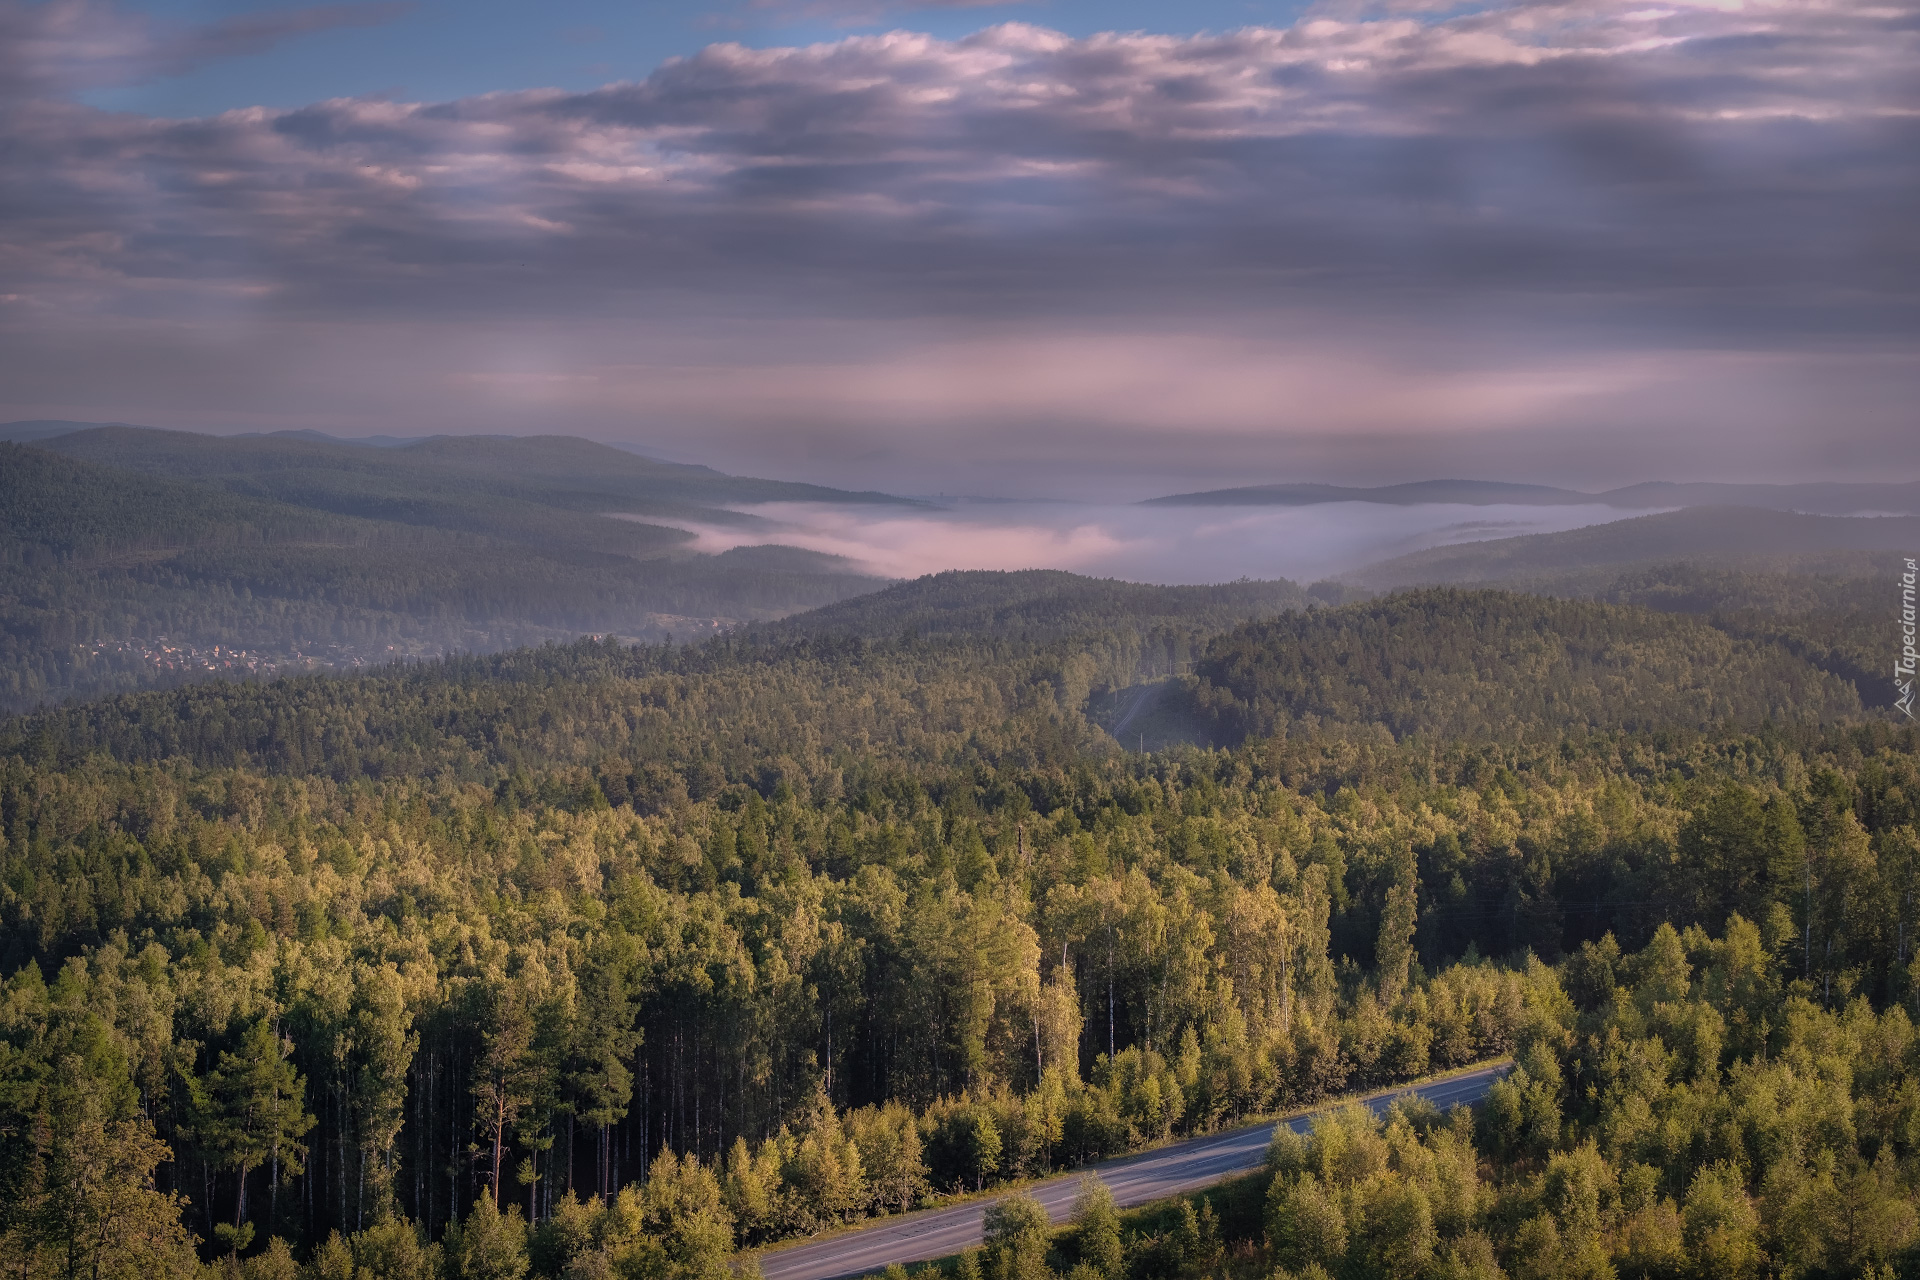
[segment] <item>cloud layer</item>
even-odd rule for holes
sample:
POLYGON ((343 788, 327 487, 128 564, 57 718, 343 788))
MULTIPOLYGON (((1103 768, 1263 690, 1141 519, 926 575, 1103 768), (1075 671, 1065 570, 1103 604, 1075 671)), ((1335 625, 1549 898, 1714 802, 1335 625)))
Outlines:
POLYGON ((0 100, 139 82, 156 76, 175 75, 204 62, 261 52, 291 38, 342 27, 379 25, 417 8, 415 0, 356 0, 241 15, 196 27, 168 26, 101 0, 0 0, 0 100))
MULTIPOLYGON (((1520 427, 1565 403, 1673 382, 1678 351, 1725 382, 1733 364, 1871 356, 1908 378, 1920 274, 1920 5, 1829 0, 1526 3, 1436 20, 1409 13, 1334 17, 1208 36, 1108 35, 1079 39, 1016 23, 950 42, 904 33, 766 51, 725 44, 595 92, 519 91, 433 104, 349 99, 182 121, 95 112, 47 88, 108 78, 200 45, 273 37, 235 29, 139 46, 96 5, 0 5, 0 55, 35 92, 0 113, 9 197, 0 207, 0 325, 36 365, 58 356, 25 335, 80 335, 150 355, 194 325, 281 333, 283 353, 317 349, 313 326, 402 326, 423 357, 415 384, 390 373, 390 412, 493 379, 573 379, 585 392, 533 398, 602 424, 667 400, 674 422, 807 424, 860 417, 854 389, 898 373, 884 413, 1031 426, 1076 418, 1062 398, 1132 405, 1127 430, 1243 434, 1268 422, 1327 432, 1520 427), (914 371, 940 362, 958 371, 945 414, 938 379, 914 371), (1179 370, 1233 365, 1198 389, 1179 370), (700 391, 715 368, 743 397, 700 391), (1038 332, 1052 357, 1020 361, 1038 332), (876 373, 840 380, 849 360, 876 373)), ((1820 401, 1815 411, 1855 421, 1862 449, 1885 438, 1877 406, 1820 401)), ((377 6, 307 10, 295 23, 371 20, 377 6)), ((57 385, 23 398, 59 402, 57 385)))

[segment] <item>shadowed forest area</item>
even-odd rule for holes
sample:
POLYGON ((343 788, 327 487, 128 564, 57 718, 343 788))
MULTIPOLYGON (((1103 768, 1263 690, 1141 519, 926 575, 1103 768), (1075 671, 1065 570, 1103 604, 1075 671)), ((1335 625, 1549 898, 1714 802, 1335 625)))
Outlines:
MULTIPOLYGON (((830 613, 677 647, 597 640, 373 670, 126 694, 0 722, 1 1263, 10 1275, 722 1278, 734 1251, 974 1192, 1357 1089, 1509 1054, 1518 1068, 1474 1114, 1341 1115, 1276 1152, 1247 1212, 1184 1209, 1051 1235, 1009 1200, 984 1252, 958 1264, 992 1280, 1325 1276, 1851 1276, 1912 1268, 1920 1155, 1915 732, 1871 705, 1807 610, 1793 635, 1637 605, 1439 589, 1332 607, 1267 588, 1152 589, 1015 575, 944 575, 830 613), (1143 755, 1102 728, 1100 710, 1157 668, 1182 688, 1189 735, 1143 755)), ((1757 619, 1801 598, 1754 578, 1757 619)))

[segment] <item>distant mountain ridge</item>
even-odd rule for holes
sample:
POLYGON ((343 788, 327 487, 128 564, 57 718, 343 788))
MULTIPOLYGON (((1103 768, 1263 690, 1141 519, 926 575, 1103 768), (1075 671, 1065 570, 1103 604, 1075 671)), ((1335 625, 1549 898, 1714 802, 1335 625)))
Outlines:
POLYGON ((128 427, 133 424, 117 423, 80 422, 64 420, 20 420, 0 424, 0 442, 17 443, 40 443, 57 437, 91 429, 111 427, 128 427))
POLYGON ((452 485, 464 501, 476 496, 475 486, 503 498, 579 510, 699 516, 727 523, 731 514, 716 509, 725 504, 784 501, 921 505, 877 491, 846 491, 818 485, 729 475, 704 466, 665 462, 578 437, 437 435, 380 447, 338 441, 315 432, 218 436, 145 427, 102 425, 40 438, 37 446, 67 456, 153 475, 200 480, 243 491, 299 489, 301 505, 328 506, 323 493, 341 493, 360 499, 376 494, 407 501, 452 485))
MULTIPOLYGON (((349 437, 337 436, 311 429, 290 429, 270 432, 248 432, 236 433, 228 438, 274 438, 297 439, 326 444, 338 444, 376 448, 401 448, 421 443, 436 436, 405 436, 377 435, 361 437, 349 437)), ((483 438, 506 439, 510 436, 489 436, 483 438)))
POLYGON ((1284 483, 1175 494, 1146 500, 1139 505, 1171 506, 1192 505, 1267 505, 1300 506, 1339 502, 1369 502, 1393 505, 1432 503, 1544 505, 1565 505, 1596 501, 1592 495, 1551 486, 1504 482, 1443 479, 1374 487, 1354 487, 1317 483, 1284 483))
POLYGON ((26 443, 116 465, 188 475, 208 475, 205 457, 217 457, 239 469, 259 469, 263 464, 325 465, 327 457, 357 467, 368 463, 368 454, 386 454, 439 464, 488 453, 513 461, 533 460, 544 475, 562 451, 570 448, 578 461, 610 477, 631 477, 638 466, 654 476, 731 482, 772 493, 772 497, 749 496, 741 501, 778 500, 923 504, 875 491, 846 491, 819 485, 735 476, 698 463, 674 462, 632 442, 604 442, 563 435, 443 433, 415 436, 379 435, 346 438, 307 428, 215 434, 127 423, 60 420, 24 420, 0 424, 0 442, 26 443), (286 453, 276 445, 311 446, 323 453, 286 453), (116 450, 117 456, 103 456, 103 449, 116 450))
POLYGON ((1697 507, 1624 519, 1561 532, 1532 534, 1433 548, 1386 560, 1343 575, 1341 580, 1373 592, 1443 584, 1512 586, 1521 589, 1563 590, 1581 575, 1612 574, 1631 568, 1680 562, 1736 568, 1778 568, 1783 561, 1817 560, 1824 567, 1861 571, 1866 556, 1898 552, 1920 546, 1920 516, 1854 517, 1812 515, 1749 507, 1697 507))
POLYGON ((219 437, 106 425, 0 446, 0 713, 55 700, 235 673, 263 675, 567 640, 588 632, 651 640, 694 637, 842 599, 885 585, 843 558, 777 545, 744 545, 717 556, 693 552, 693 535, 662 520, 764 527, 764 521, 725 505, 764 500, 888 501, 654 461, 582 440, 445 438, 389 448, 280 436, 219 437))
POLYGON ((1390 505, 1430 504, 1552 506, 1599 505, 1638 510, 1703 506, 1739 506, 1827 515, 1869 513, 1920 514, 1920 482, 1879 484, 1825 482, 1781 485, 1654 481, 1594 493, 1545 485, 1459 479, 1444 479, 1375 487, 1352 487, 1313 483, 1259 485, 1176 494, 1146 500, 1141 506, 1304 506, 1340 502, 1363 502, 1390 505))

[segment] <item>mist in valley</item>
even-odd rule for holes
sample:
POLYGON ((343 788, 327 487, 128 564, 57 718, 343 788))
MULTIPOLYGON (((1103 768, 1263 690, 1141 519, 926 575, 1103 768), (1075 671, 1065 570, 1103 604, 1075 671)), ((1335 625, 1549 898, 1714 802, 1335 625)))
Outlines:
POLYGON ((711 554, 770 541, 845 558, 861 571, 886 578, 911 578, 947 570, 1057 569, 1167 586, 1283 577, 1304 583, 1340 575, 1388 558, 1432 547, 1573 529, 1644 514, 1598 504, 1554 507, 1439 503, 1399 506, 1358 502, 1327 503, 1303 507, 1154 507, 1132 504, 971 500, 920 508, 778 502, 741 508, 755 520, 746 527, 689 522, 679 525, 697 537, 692 549, 711 554))

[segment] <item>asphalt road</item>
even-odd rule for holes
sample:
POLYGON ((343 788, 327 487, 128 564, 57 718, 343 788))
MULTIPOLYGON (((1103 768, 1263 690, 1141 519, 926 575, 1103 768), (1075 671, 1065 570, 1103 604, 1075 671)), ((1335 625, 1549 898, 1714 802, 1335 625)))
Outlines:
MULTIPOLYGON (((780 1248, 760 1256, 765 1280, 835 1280, 877 1272, 889 1264, 939 1258, 982 1243, 983 1213, 994 1201, 984 1200, 884 1220, 868 1229, 780 1248)), ((1107 1184, 1122 1209, 1200 1188, 1261 1166, 1276 1126, 1270 1124, 1201 1138, 1097 1165, 1032 1185, 1029 1189, 1058 1224, 1068 1219, 1082 1172, 1091 1172, 1107 1184)), ((1502 1063, 1416 1087, 1385 1090, 1359 1099, 1377 1113, 1403 1094, 1420 1094, 1441 1108, 1478 1101, 1508 1068, 1502 1063)), ((1285 1122, 1304 1133, 1313 1117, 1308 1115, 1285 1122)))

